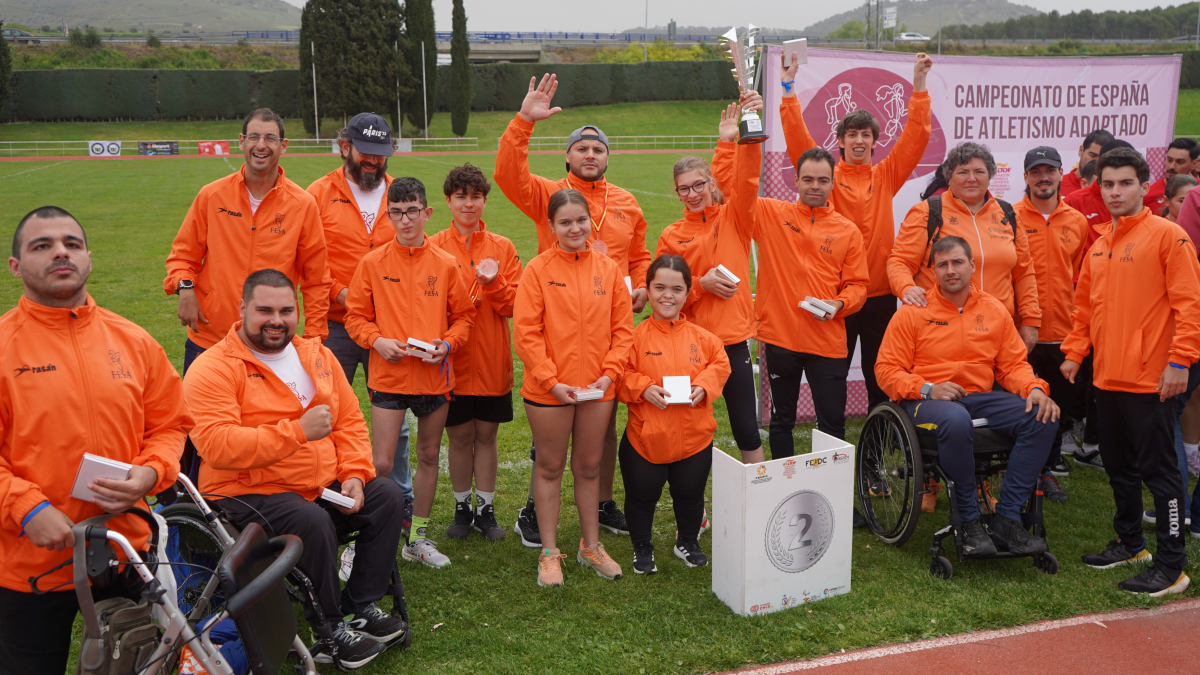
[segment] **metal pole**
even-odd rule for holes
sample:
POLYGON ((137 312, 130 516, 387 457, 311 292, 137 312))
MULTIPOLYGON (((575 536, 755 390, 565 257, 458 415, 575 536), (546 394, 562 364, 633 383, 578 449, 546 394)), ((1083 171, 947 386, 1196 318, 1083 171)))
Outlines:
POLYGON ((317 102, 317 89, 315 67, 315 43, 310 40, 310 50, 312 71, 313 85, 314 113, 315 138, 319 141, 319 116, 317 102))
MULTIPOLYGON (((397 76, 396 82, 397 94, 397 121, 398 127, 396 131, 396 139, 402 138, 402 122, 403 124, 401 109, 401 103, 399 89, 400 82, 397 76)), ((401 58, 398 52, 398 41, 394 41, 394 49, 397 53, 397 59, 401 58)))
POLYGON ((1200 11, 1198 11, 1197 25, 1196 48, 1200 50, 1200 11))
POLYGON ((425 138, 428 139, 428 125, 429 121, 428 110, 428 104, 426 82, 426 71, 424 41, 421 41, 422 70, 422 85, 424 109, 424 116, 423 125, 425 138))
POLYGON ((648 60, 648 0, 645 0, 644 38, 644 62, 648 60))
POLYGON ((942 38, 941 34, 942 26, 942 15, 939 9, 939 20, 938 43, 938 55, 941 56, 941 42, 942 38))

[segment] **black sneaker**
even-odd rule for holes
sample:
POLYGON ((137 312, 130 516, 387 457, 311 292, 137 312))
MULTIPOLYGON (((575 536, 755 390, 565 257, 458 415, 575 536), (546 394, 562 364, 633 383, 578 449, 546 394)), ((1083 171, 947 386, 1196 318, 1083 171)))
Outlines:
POLYGON ((331 642, 319 639, 309 650, 316 663, 332 663, 342 670, 355 670, 367 664, 386 649, 385 645, 371 638, 365 633, 350 629, 343 620, 335 626, 331 642))
POLYGON ((525 507, 519 510, 517 519, 514 525, 514 531, 518 536, 522 545, 526 547, 535 548, 541 548, 541 538, 534 505, 533 501, 529 501, 525 507))
POLYGON ((633 566, 635 574, 644 575, 654 574, 658 571, 655 562, 653 545, 650 542, 645 544, 634 544, 634 551, 633 566))
POLYGON ((1044 539, 1034 536, 1025 530, 1021 523, 1009 518, 995 514, 989 527, 992 540, 997 549, 1008 551, 1015 554, 1024 555, 1048 552, 1048 547, 1044 539))
POLYGON ((697 540, 693 538, 685 539, 680 538, 675 541, 674 552, 677 557, 684 561, 688 567, 703 567, 708 565, 708 560, 706 556, 699 545, 697 540))
POLYGON ((1099 553, 1082 555, 1081 559, 1084 564, 1096 569, 1107 569, 1127 564, 1142 563, 1149 563, 1153 561, 1152 556, 1144 546, 1135 552, 1118 540, 1110 540, 1106 549, 1099 553))
POLYGON ((615 534, 624 535, 629 534, 626 518, 622 511, 618 508, 614 499, 599 503, 599 525, 609 530, 615 534))
POLYGON ((1100 453, 1099 448, 1091 450, 1082 449, 1075 454, 1074 460, 1076 464, 1089 467, 1100 470, 1104 470, 1103 464, 1100 453))
POLYGON ((1134 593, 1146 593, 1155 598, 1170 594, 1181 594, 1190 586, 1190 579, 1184 572, 1166 574, 1157 564, 1152 564, 1136 576, 1118 583, 1119 588, 1134 593))
POLYGON ((1048 473, 1060 477, 1065 477, 1069 476, 1070 470, 1064 460, 1060 459, 1056 463, 1049 466, 1048 469, 1048 473))
POLYGON ((501 541, 505 539, 506 533, 498 524, 495 516, 493 503, 482 507, 474 515, 474 519, 471 527, 491 541, 501 541))
POLYGON ((980 556, 995 555, 997 550, 995 545, 983 526, 981 518, 977 518, 962 524, 963 552, 965 556, 980 556))
POLYGON ((1051 471, 1042 475, 1039 481, 1038 488, 1046 498, 1058 503, 1065 503, 1068 499, 1068 495, 1062 488, 1057 478, 1051 471))
POLYGON ((866 527, 868 523, 865 517, 860 512, 856 506, 853 510, 852 522, 852 526, 854 529, 866 527))
POLYGON ((375 603, 371 603, 365 610, 354 615, 350 620, 346 621, 346 627, 365 634, 376 641, 386 643, 402 636, 408 627, 405 621, 382 610, 375 603))
POLYGON ((471 529, 474 516, 471 505, 471 498, 469 496, 466 500, 456 503, 453 523, 447 529, 446 533, 448 538, 461 540, 467 538, 471 529))

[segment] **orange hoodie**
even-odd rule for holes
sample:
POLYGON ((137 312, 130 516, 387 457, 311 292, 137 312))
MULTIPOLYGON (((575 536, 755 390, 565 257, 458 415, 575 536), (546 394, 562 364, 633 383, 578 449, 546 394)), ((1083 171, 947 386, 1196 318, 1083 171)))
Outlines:
POLYGON ((736 174, 728 180, 719 182, 725 198, 725 204, 711 206, 702 213, 694 213, 684 208, 684 218, 666 227, 659 238, 653 258, 666 254, 683 256, 692 272, 692 290, 684 309, 695 324, 716 334, 724 344, 737 344, 754 336, 754 329, 749 260, 759 173, 761 165, 761 150, 758 144, 740 145, 720 141, 715 149, 713 164, 719 168, 724 164, 738 163, 728 171, 736 174), (725 300, 706 292, 698 280, 719 264, 723 265, 741 280, 734 298, 725 300))
POLYGON ((793 351, 834 358, 848 357, 844 318, 857 311, 865 301, 869 275, 861 232, 853 223, 835 212, 832 206, 811 208, 801 203, 792 203, 771 199, 758 199, 755 240, 760 244, 756 307, 758 340, 793 351), (844 306, 832 321, 820 321, 798 304, 808 296, 844 302, 844 306))
POLYGON ((327 248, 328 268, 330 280, 328 320, 344 323, 346 308, 336 301, 338 295, 347 288, 360 261, 370 251, 385 244, 396 235, 387 213, 387 188, 393 180, 391 176, 384 174, 384 194, 369 232, 345 176, 343 165, 314 181, 306 190, 314 197, 319 209, 327 248))
POLYGON ((1071 330, 1071 312, 1073 308, 1074 281, 1086 252, 1084 241, 1087 235, 1088 225, 1083 215, 1060 200, 1048 219, 1039 212, 1027 196, 1013 206, 1019 225, 1026 233, 1036 276, 1039 308, 1042 314, 1038 335, 1038 342, 1061 342, 1071 330))
POLYGON ((455 385, 453 359, 467 341, 477 312, 457 262, 452 255, 433 245, 427 235, 420 247, 401 246, 394 238, 381 248, 377 248, 364 257, 353 277, 347 299, 346 330, 360 346, 371 350, 368 385, 372 390, 407 395, 442 395, 451 392, 455 385), (403 344, 409 338, 415 338, 431 344, 440 339, 448 344, 450 352, 440 365, 430 365, 417 358, 405 356, 397 363, 388 363, 372 346, 378 337, 397 339, 403 344))
POLYGON ((509 321, 513 314, 518 282, 523 270, 513 242, 488 230, 481 220, 479 232, 463 237, 453 225, 431 236, 431 244, 453 255, 461 270, 463 283, 467 286, 475 299, 476 313, 468 340, 453 358, 456 394, 478 396, 502 396, 510 393, 514 383, 510 328, 509 321), (478 286, 475 273, 476 263, 492 257, 500 266, 496 279, 489 286, 478 286))
POLYGON ((646 244, 647 224, 640 206, 632 194, 602 179, 594 182, 583 181, 572 174, 555 181, 531 174, 528 161, 528 148, 535 124, 517 116, 509 124, 499 143, 494 176, 495 182, 512 203, 534 222, 538 236, 538 253, 545 252, 557 242, 549 228, 547 207, 550 196, 558 190, 568 188, 580 191, 589 203, 593 224, 592 240, 601 239, 608 248, 606 255, 615 261, 622 276, 630 276, 633 289, 645 287, 645 277, 651 261, 646 244))
POLYGON ((183 382, 187 402, 197 421, 191 437, 202 460, 198 485, 203 492, 231 496, 293 492, 311 501, 318 497, 322 488, 357 477, 364 484, 375 477, 368 431, 355 394, 332 352, 318 341, 294 337, 292 343, 316 390, 307 410, 283 381, 247 349, 237 332, 241 325, 239 321, 222 340, 195 360, 183 382), (328 405, 333 416, 333 433, 310 443, 299 420, 313 405, 328 405))
POLYGON ((921 399, 920 389, 926 383, 940 384, 950 382, 960 385, 968 394, 991 391, 995 381, 1008 391, 1026 398, 1035 387, 1050 395, 1050 390, 1045 381, 1037 378, 1027 360, 1026 349, 1007 308, 993 296, 981 291, 972 283, 972 290, 961 312, 954 304, 942 296, 938 287, 929 291, 927 308, 905 304, 899 309, 886 330, 875 368, 880 387, 895 401, 921 399))
POLYGON ((1181 227, 1144 209, 1137 215, 1119 219, 1114 228, 1100 237, 1085 258, 1074 298, 1073 329, 1060 347, 1068 359, 1078 363, 1095 347, 1093 385, 1105 390, 1139 393, 1154 393, 1167 362, 1188 368, 1200 358, 1200 299, 1196 296, 1200 283, 1200 266, 1194 246, 1181 227))
MULTIPOLYGON (((908 105, 908 119, 901 134, 887 157, 877 164, 853 165, 843 160, 837 163, 834 174, 835 185, 830 197, 830 203, 837 212, 851 221, 860 229, 864 240, 870 278, 867 297, 875 297, 890 293, 886 261, 892 249, 895 230, 893 211, 893 199, 917 167, 924 153, 931 134, 931 99, 928 91, 913 92, 908 105)), ((780 118, 791 162, 794 167, 804 151, 818 146, 806 127, 797 96, 783 98, 780 107, 780 118)))
MULTIPOLYGON (((977 214, 972 215, 966 204, 948 192, 942 195, 942 226, 939 237, 958 236, 968 241, 976 264, 975 283, 1006 306, 1019 326, 1040 327, 1041 320, 1035 271, 1025 230, 1017 226, 1015 244, 1013 227, 1005 221, 1002 207, 988 194, 984 205, 977 214)), ((937 284, 932 269, 928 266, 930 243, 927 227, 929 201, 921 201, 911 208, 902 223, 887 265, 893 294, 900 298, 914 284, 928 291, 937 284)))
POLYGON ((521 397, 539 403, 558 406, 559 402, 549 391, 560 382, 575 387, 584 387, 606 375, 613 381, 602 400, 611 400, 616 396, 626 354, 632 343, 633 326, 630 295, 617 265, 608 257, 595 254, 590 247, 580 252, 567 252, 556 243, 551 248, 535 257, 526 267, 518 287, 514 318, 514 349, 525 367, 521 397))
POLYGON ((326 315, 329 308, 329 281, 326 277, 327 256, 325 239, 316 202, 310 195, 286 177, 281 167, 276 184, 268 193, 255 214, 251 212, 243 168, 203 187, 193 202, 175 239, 166 262, 165 293, 174 295, 180 280, 193 280, 200 308, 209 323, 200 323, 199 333, 187 329, 188 339, 206 350, 225 336, 230 326, 239 319, 239 303, 245 278, 259 269, 272 268, 285 273, 303 294, 305 336, 327 337, 326 315))
POLYGON ((720 397, 731 369, 722 341, 714 334, 680 316, 676 321, 663 321, 647 318, 634 330, 632 346, 625 357, 618 398, 628 405, 629 415, 626 431, 631 445, 649 462, 659 464, 676 462, 702 451, 712 443, 717 424, 713 414, 713 401, 720 397), (706 396, 700 406, 692 407, 688 403, 669 404, 664 411, 646 401, 643 394, 650 385, 663 385, 663 376, 690 376, 692 385, 704 388, 706 396))
MULTIPOLYGON (((68 309, 50 308, 20 297, 17 306, 0 317, 0 459, 0 569, 0 587, 27 593, 32 591, 28 580, 71 558, 71 551, 54 552, 34 546, 28 536, 21 537, 23 519, 45 500, 76 523, 105 513, 98 505, 69 497, 85 452, 156 470, 159 479, 149 494, 165 491, 175 482, 185 439, 194 424, 184 401, 180 378, 159 344, 141 327, 97 305, 89 294, 85 306, 68 309)), ((150 532, 142 520, 120 515, 108 525, 126 535, 137 550, 144 550, 150 532)), ((38 581, 43 590, 63 583, 71 587, 72 571, 70 565, 38 581)))

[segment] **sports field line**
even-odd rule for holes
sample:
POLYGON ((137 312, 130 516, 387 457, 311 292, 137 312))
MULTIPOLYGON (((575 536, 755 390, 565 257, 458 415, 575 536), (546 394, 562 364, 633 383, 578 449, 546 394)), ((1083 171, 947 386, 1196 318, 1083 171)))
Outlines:
MULTIPOLYGON (((0 157, 0 162, 24 162, 47 161, 58 158, 62 161, 110 161, 180 159, 211 159, 229 157, 225 155, 190 155, 132 155, 113 157, 74 156, 70 157, 0 157)), ((471 150, 469 151, 430 151, 394 154, 395 157, 415 157, 469 155, 496 155, 496 150, 471 150)), ((712 149, 684 149, 660 149, 614 150, 611 154, 655 154, 712 153, 712 149)), ((337 157, 331 153, 321 152, 319 153, 286 153, 284 157, 337 157)), ((528 152, 532 155, 562 155, 562 150, 539 150, 528 152)))
POLYGON ((27 170, 11 174, 0 175, 0 178, 6 178, 13 177, 48 168, 64 163, 64 161, 60 161, 53 164, 48 165, 27 170))

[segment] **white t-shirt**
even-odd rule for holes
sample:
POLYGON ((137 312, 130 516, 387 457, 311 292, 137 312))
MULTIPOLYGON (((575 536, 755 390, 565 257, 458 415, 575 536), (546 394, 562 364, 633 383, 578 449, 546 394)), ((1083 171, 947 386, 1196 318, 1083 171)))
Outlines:
POLYGON ((289 343, 282 352, 275 354, 266 354, 250 350, 262 363, 270 368, 288 387, 298 399, 305 410, 311 404, 315 391, 315 386, 310 376, 304 369, 293 344, 289 343))
POLYGON ((247 191, 250 203, 252 214, 252 216, 256 214, 257 209, 261 204, 263 200, 255 198, 247 187, 247 191))
POLYGON ((372 232, 387 185, 385 181, 381 181, 377 187, 370 191, 363 191, 354 181, 347 181, 367 229, 368 235, 372 232))

